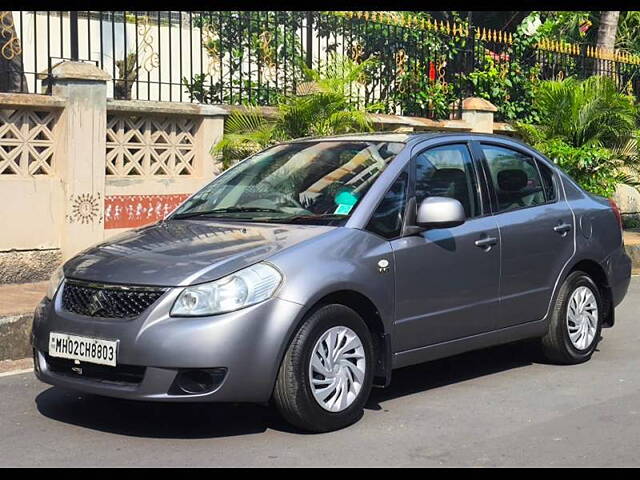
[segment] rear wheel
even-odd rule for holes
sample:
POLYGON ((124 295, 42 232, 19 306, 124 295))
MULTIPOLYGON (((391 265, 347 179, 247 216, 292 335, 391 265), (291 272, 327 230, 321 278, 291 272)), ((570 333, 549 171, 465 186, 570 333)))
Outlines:
POLYGON ((547 359, 557 363, 568 364, 576 364, 588 361, 595 350, 600 339, 603 312, 601 295, 598 287, 588 274, 580 271, 570 273, 561 287, 553 309, 548 331, 541 341, 543 352, 547 359))
POLYGON ((320 432, 335 430, 354 423, 361 417, 372 386, 374 354, 371 335, 365 323, 358 314, 346 306, 333 304, 324 306, 316 310, 307 318, 289 346, 280 368, 273 397, 275 405, 286 420, 298 427, 309 431, 320 432))

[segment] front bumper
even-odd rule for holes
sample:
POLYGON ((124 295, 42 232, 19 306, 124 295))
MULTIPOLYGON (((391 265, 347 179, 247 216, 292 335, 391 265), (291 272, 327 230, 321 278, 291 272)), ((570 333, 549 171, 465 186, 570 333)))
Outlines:
POLYGON ((44 300, 35 311, 32 340, 36 365, 36 376, 45 383, 95 394, 136 400, 238 402, 262 403, 268 401, 272 393, 281 360, 302 313, 302 305, 276 298, 236 312, 208 317, 182 318, 169 317, 169 311, 179 293, 179 289, 169 291, 140 317, 130 321, 90 318, 62 310, 59 291, 53 302, 44 300), (117 364, 143 372, 139 381, 109 381, 99 378, 99 373, 88 378, 81 373, 63 373, 47 360, 49 335, 51 331, 118 341, 117 364), (200 369, 225 369, 224 378, 214 389, 201 394, 176 393, 175 388, 176 377, 180 372, 200 369))

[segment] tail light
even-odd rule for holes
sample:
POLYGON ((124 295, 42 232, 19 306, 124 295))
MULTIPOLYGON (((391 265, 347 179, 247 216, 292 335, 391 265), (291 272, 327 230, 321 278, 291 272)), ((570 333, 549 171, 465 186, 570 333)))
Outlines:
POLYGON ((619 226, 622 231, 623 228, 623 224, 622 219, 621 212, 618 206, 614 200, 612 199, 608 199, 609 203, 614 214, 618 222, 619 226))

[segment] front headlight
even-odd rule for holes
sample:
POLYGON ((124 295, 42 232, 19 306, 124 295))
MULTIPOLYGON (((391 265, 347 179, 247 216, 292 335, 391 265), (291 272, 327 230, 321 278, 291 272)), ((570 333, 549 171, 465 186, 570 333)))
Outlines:
POLYGON ((219 314, 233 311, 268 300, 274 293, 282 281, 282 275, 273 267, 264 263, 259 263, 212 282, 185 288, 178 297, 171 311, 171 316, 199 316, 219 314))
POLYGON ((64 274, 62 266, 59 266, 54 272, 51 276, 49 282, 47 291, 46 296, 49 300, 53 299, 57 291, 64 279, 64 274))

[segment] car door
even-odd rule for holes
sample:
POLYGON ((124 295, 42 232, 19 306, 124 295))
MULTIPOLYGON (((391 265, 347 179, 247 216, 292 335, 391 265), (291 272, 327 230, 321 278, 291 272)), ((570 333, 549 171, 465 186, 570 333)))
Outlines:
POLYGON ((451 228, 430 229, 418 234, 398 238, 391 241, 395 261, 396 309, 396 321, 394 327, 394 351, 399 352, 448 341, 489 331, 494 327, 494 314, 497 308, 499 285, 499 237, 496 221, 485 208, 478 174, 467 143, 457 143, 436 146, 422 150, 414 149, 411 167, 413 172, 411 185, 415 203, 409 203, 414 219, 416 206, 427 196, 448 196, 459 200, 465 209, 467 219, 464 224, 451 228))
POLYGON ((482 142, 476 145, 484 158, 482 162, 489 184, 492 200, 492 209, 500 231, 501 245, 501 272, 500 305, 497 327, 502 328, 542 319, 546 313, 556 281, 563 267, 573 255, 575 250, 574 235, 575 231, 573 214, 561 191, 556 173, 532 152, 515 144, 482 142))

